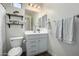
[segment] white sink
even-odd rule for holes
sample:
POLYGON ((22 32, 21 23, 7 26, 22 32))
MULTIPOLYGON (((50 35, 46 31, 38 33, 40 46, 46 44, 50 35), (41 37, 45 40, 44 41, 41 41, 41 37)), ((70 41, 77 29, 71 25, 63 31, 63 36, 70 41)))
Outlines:
POLYGON ((40 33, 39 32, 29 31, 25 31, 26 36, 27 35, 37 34, 45 34, 49 32, 46 31, 40 31, 40 33))

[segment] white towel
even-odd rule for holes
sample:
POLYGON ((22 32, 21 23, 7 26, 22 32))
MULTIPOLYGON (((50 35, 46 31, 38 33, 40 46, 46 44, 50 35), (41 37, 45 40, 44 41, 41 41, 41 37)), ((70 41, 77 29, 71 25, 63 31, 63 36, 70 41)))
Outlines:
POLYGON ((56 37, 58 40, 62 40, 62 19, 60 20, 58 20, 57 23, 56 33, 56 37))
POLYGON ((69 17, 71 18, 65 18, 63 21, 63 42, 65 42, 69 44, 71 44, 73 40, 73 27, 74 23, 73 25, 74 20, 73 17, 69 17))

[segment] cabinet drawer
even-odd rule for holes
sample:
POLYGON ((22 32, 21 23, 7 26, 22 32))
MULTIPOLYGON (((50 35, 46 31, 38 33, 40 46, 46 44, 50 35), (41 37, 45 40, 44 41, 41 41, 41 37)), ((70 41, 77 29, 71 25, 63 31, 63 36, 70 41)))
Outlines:
POLYGON ((38 40, 28 40, 26 43, 26 45, 29 45, 38 44, 38 40))
POLYGON ((30 40, 32 41, 27 41, 26 44, 26 48, 27 50, 34 49, 32 50, 37 49, 38 49, 38 40, 30 40))
POLYGON ((30 50, 33 49, 31 50, 38 49, 38 45, 34 44, 30 45, 27 45, 27 48, 25 49, 30 50))
POLYGON ((30 35, 26 37, 28 37, 28 39, 34 39, 39 37, 41 35, 30 35))
POLYGON ((31 35, 27 36, 26 40, 27 39, 26 41, 31 40, 36 40, 37 39, 38 41, 38 38, 44 38, 48 37, 48 34, 40 34, 36 35, 31 35))

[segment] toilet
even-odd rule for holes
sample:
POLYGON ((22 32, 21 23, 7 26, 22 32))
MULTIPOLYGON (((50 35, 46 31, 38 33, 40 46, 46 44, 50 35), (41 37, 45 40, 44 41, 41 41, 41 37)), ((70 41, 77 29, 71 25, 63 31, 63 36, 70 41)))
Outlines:
POLYGON ((22 50, 21 45, 22 45, 23 37, 13 37, 9 39, 11 40, 10 41, 12 49, 9 50, 8 55, 9 56, 20 56, 22 54, 22 50))

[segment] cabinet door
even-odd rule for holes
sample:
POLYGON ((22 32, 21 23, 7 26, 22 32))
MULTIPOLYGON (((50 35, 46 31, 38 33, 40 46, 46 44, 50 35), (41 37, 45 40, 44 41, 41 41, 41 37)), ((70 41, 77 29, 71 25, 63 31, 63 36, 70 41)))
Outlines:
POLYGON ((43 37, 39 38, 39 53, 46 51, 47 51, 47 37, 43 37))
POLYGON ((31 39, 27 40, 26 45, 26 47, 27 55, 31 56, 29 55, 34 55, 38 54, 38 41, 35 37, 34 39, 31 39))

